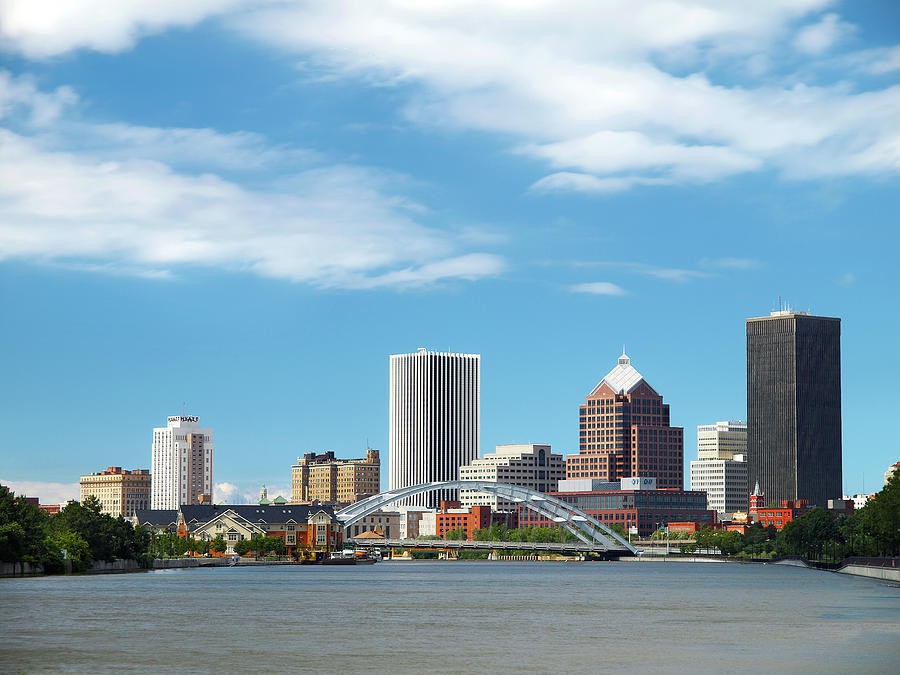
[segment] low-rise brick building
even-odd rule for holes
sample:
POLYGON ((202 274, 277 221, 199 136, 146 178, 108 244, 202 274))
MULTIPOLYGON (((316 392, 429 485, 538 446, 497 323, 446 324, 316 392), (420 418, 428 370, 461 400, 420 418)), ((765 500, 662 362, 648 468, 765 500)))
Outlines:
POLYGON ((459 501, 441 501, 438 512, 426 513, 422 514, 419 531, 419 535, 434 535, 445 538, 446 533, 452 530, 461 529, 465 530, 467 539, 473 539, 475 530, 487 528, 494 524, 504 523, 511 528, 517 527, 517 518, 515 513, 495 512, 488 506, 473 506, 462 508, 459 501))
MULTIPOLYGON (((715 511, 707 508, 706 492, 668 489, 661 490, 655 489, 655 479, 626 478, 621 480, 616 490, 615 483, 603 483, 589 479, 560 481, 561 490, 547 494, 585 512, 608 526, 620 524, 627 530, 636 526, 639 536, 648 536, 656 529, 671 522, 692 522, 701 527, 715 524, 717 520, 715 511), (624 489, 637 480, 636 486, 645 485, 637 489, 624 489)), ((519 506, 519 526, 552 526, 556 524, 523 506, 519 506)))

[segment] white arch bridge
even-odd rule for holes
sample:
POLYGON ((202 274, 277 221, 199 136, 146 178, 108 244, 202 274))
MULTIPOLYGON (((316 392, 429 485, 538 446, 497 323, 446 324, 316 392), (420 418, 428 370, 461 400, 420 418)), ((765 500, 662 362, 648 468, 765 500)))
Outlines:
MULTIPOLYGON (((637 550, 626 540, 588 514, 573 506, 555 498, 528 488, 497 482, 470 480, 462 481, 457 480, 430 483, 401 488, 378 494, 355 503, 336 513, 337 518, 346 529, 362 518, 394 502, 420 494, 440 490, 451 490, 464 489, 487 493, 524 506, 566 529, 592 550, 625 554, 637 554, 637 550)), ((471 542, 483 546, 486 542, 471 542)))

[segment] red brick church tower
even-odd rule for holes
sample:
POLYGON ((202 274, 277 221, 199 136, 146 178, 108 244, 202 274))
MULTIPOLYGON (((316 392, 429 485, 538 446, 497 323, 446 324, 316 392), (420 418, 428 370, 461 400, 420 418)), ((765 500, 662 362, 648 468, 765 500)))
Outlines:
POLYGON ((751 516, 760 510, 765 508, 765 495, 761 492, 758 479, 757 479, 753 493, 749 497, 749 504, 748 515, 751 516))

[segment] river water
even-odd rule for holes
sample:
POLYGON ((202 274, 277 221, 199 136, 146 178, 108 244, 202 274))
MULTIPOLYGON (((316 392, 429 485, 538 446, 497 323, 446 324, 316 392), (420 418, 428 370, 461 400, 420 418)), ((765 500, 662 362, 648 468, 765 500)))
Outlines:
POLYGON ((0 579, 0 672, 427 672, 586 672, 644 670, 654 672, 900 672, 900 588, 884 582, 786 566, 707 563, 648 563, 422 562, 343 567, 302 566, 210 568, 111 575, 0 579))

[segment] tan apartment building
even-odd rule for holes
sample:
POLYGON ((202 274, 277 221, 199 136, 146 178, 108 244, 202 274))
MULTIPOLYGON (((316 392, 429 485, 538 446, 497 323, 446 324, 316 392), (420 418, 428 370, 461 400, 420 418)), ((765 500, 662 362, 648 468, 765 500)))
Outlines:
POLYGON ((144 469, 124 470, 120 467, 108 467, 106 471, 80 476, 80 498, 82 502, 89 496, 95 496, 101 503, 103 513, 113 516, 131 517, 136 510, 149 509, 151 490, 151 471, 144 469))
POLYGON ((331 451, 322 454, 306 453, 292 467, 292 503, 310 503, 316 500, 329 503, 350 504, 380 492, 380 462, 378 450, 367 449, 366 458, 354 459, 337 459, 331 451))

